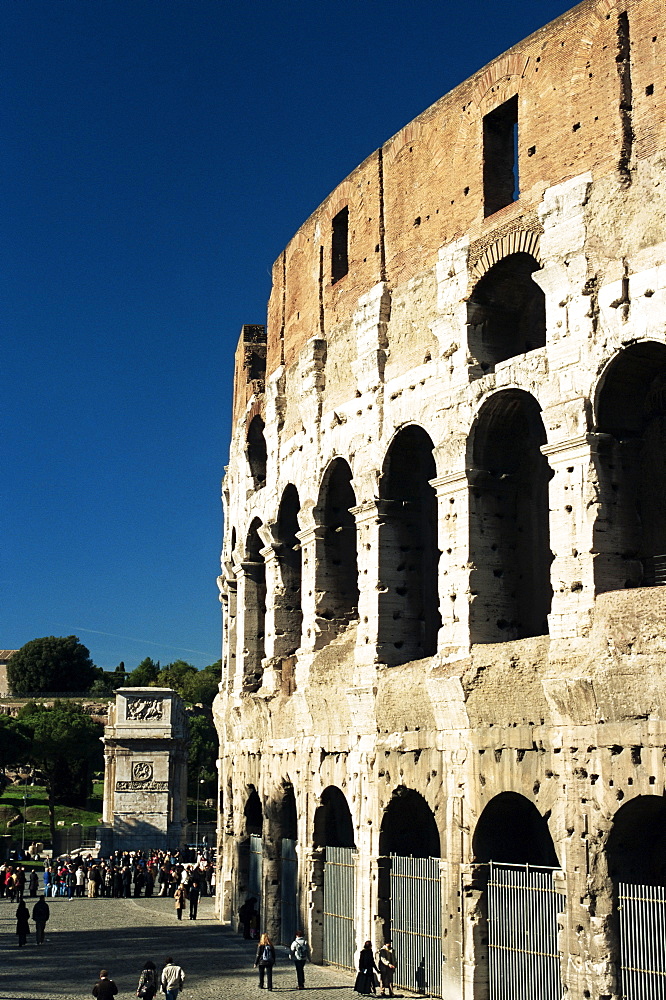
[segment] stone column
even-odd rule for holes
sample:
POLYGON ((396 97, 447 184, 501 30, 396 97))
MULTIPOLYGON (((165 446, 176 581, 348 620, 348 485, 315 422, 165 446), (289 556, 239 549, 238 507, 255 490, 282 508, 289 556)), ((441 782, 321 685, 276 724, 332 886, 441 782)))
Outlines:
POLYGON ((316 592, 317 574, 317 563, 323 542, 325 528, 316 522, 316 509, 314 504, 306 502, 298 513, 298 519, 301 529, 296 536, 301 544, 302 559, 301 602, 303 619, 302 624, 301 650, 312 652, 319 647, 318 640, 320 632, 320 626, 317 620, 317 596, 316 592))
POLYGON ((379 644, 379 512, 380 501, 373 499, 364 502, 350 511, 355 516, 357 536, 359 595, 359 625, 357 633, 356 658, 357 664, 370 664, 382 659, 379 644))
POLYGON ((470 558, 469 497, 469 484, 466 469, 433 479, 430 483, 436 491, 438 512, 438 545, 440 553, 438 581, 440 600, 440 612, 442 623, 438 638, 438 653, 444 660, 455 659, 468 654, 470 646, 469 619, 470 558))
POLYGON ((549 632, 553 639, 568 639, 585 634, 590 625, 595 593, 593 552, 594 546, 593 535, 596 512, 594 481, 594 436, 585 434, 542 447, 541 451, 548 459, 553 475, 549 487, 550 525, 550 546, 554 557, 551 565, 552 603, 549 619, 549 632))

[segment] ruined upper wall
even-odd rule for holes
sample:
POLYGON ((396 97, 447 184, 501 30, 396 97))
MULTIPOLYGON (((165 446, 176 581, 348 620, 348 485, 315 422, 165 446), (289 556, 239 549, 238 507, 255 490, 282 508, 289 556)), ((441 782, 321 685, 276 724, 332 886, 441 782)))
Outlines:
MULTIPOLYGON (((661 30, 660 4, 643 0, 587 0, 507 51, 434 104, 355 169, 303 224, 274 266, 267 329, 267 376, 282 364, 290 365, 309 337, 323 337, 352 314, 360 296, 382 280, 394 288, 434 265, 439 249, 466 233, 471 241, 470 256, 481 256, 485 247, 515 229, 540 231, 536 210, 546 188, 589 170, 595 179, 608 172, 627 172, 629 160, 646 157, 663 146, 666 135, 666 91, 661 70, 666 61, 666 35, 661 30), (488 216, 484 214, 483 163, 483 117, 513 98, 517 99, 520 198, 488 216), (335 282, 331 280, 332 220, 344 207, 348 209, 348 273, 335 282)), ((238 415, 248 398, 245 387, 233 410, 238 415)))

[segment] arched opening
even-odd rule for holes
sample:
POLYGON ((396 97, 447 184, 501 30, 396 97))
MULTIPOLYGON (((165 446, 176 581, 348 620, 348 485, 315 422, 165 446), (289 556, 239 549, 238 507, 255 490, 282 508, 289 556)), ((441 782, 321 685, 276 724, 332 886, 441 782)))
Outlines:
POLYGON ((476 363, 475 373, 478 377, 494 371, 497 364, 508 359, 545 346, 546 340, 545 294, 532 278, 532 274, 541 267, 538 262, 530 253, 518 252, 505 257, 492 266, 477 283, 468 302, 468 349, 476 363))
POLYGON ((261 553, 263 546, 259 533, 261 522, 256 517, 251 523, 246 545, 246 561, 241 565, 244 572, 244 665, 243 688, 247 691, 256 691, 260 687, 263 671, 262 664, 265 654, 266 578, 264 557, 261 553))
POLYGON ((398 985, 426 994, 441 995, 442 907, 440 867, 441 847, 440 835, 433 811, 420 793, 403 785, 394 790, 382 818, 379 840, 378 877, 378 917, 382 923, 384 940, 392 942, 400 958, 396 981, 398 985))
POLYGON ((343 630, 349 622, 357 618, 359 593, 358 586, 357 539, 355 518, 350 511, 356 504, 356 498, 351 484, 352 474, 347 462, 337 457, 329 466, 325 474, 320 491, 318 509, 318 515, 321 519, 322 532, 316 584, 317 597, 317 614, 322 643, 329 641, 343 630))
POLYGON ((322 792, 321 801, 315 812, 313 838, 315 847, 327 847, 354 848, 355 844, 353 823, 348 803, 344 794, 337 786, 329 786, 322 792))
POLYGON ((440 835, 434 815, 429 805, 420 793, 401 785, 393 793, 382 819, 379 842, 379 852, 383 857, 393 854, 418 858, 440 857, 440 835))
POLYGON ((476 863, 490 862, 548 867, 558 867, 559 863, 547 822, 533 803, 523 796, 514 792, 503 792, 492 799, 481 813, 473 837, 473 852, 476 863))
POLYGON ((310 908, 314 913, 321 912, 321 920, 312 920, 312 943, 327 963, 350 968, 355 967, 356 937, 355 929, 356 901, 356 863, 354 829, 348 802, 341 789, 335 786, 329 786, 324 789, 314 817, 312 866, 310 908))
POLYGON ((483 1000, 490 998, 490 981, 502 981, 509 966, 515 969, 515 980, 523 983, 523 995, 531 1000, 552 995, 545 992, 543 983, 533 980, 543 969, 535 969, 523 945, 531 931, 531 921, 539 924, 539 948, 552 956, 549 982, 554 982, 554 995, 560 996, 556 909, 563 909, 563 897, 556 897, 550 869, 559 868, 559 862, 547 821, 532 802, 516 792, 503 792, 493 798, 481 813, 474 832, 472 846, 476 867, 468 914, 474 943, 475 960, 473 997, 483 1000), (489 922, 494 929, 493 940, 489 941, 489 922))
POLYGON ((610 942, 623 996, 654 996, 654 987, 663 977, 663 936, 666 919, 666 835, 666 801, 662 796, 641 795, 625 803, 615 815, 606 846, 606 858, 612 890, 612 918, 610 942), (645 933, 637 934, 634 929, 638 926, 645 928, 645 933))
POLYGON ((247 796, 243 810, 244 828, 238 844, 236 907, 239 917, 239 930, 247 940, 259 930, 262 905, 262 850, 263 812, 261 802, 256 788, 250 784, 247 788, 247 796))
POLYGON ((277 554, 280 571, 281 585, 279 591, 275 596, 275 651, 277 656, 288 657, 295 653, 300 644, 302 621, 301 590, 301 546, 296 534, 299 530, 298 515, 300 507, 299 496, 295 486, 290 484, 284 489, 279 509, 277 523, 277 554))
POLYGON ((380 592, 379 599, 379 638, 381 659, 389 665, 396 665, 436 654, 437 634, 441 625, 437 576, 439 555, 437 527, 437 504, 435 492, 429 481, 436 476, 432 439, 420 426, 412 425, 401 430, 391 443, 384 462, 380 490, 379 565, 380 592))
POLYGON ((666 583, 666 346, 654 341, 627 346, 606 368, 597 395, 597 444, 595 459, 599 488, 599 502, 594 531, 594 572, 596 593, 631 587, 666 583))
POLYGON ((494 394, 482 407, 471 431, 470 508, 469 518, 471 573, 470 639, 474 643, 500 642, 547 634, 552 592, 550 573, 552 554, 550 549, 548 483, 553 473, 540 449, 547 440, 539 406, 531 395, 520 390, 511 389, 494 394))
POLYGON ((267 464, 267 448, 264 434, 265 426, 263 419, 257 413, 248 426, 246 453, 249 466, 255 489, 261 489, 266 484, 267 464))

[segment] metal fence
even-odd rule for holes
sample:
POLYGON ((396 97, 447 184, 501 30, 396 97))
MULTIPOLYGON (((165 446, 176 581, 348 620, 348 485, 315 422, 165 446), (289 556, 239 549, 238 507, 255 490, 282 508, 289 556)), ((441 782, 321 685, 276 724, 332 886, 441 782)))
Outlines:
POLYGON ((558 914, 564 911, 564 896, 554 890, 552 869, 496 864, 491 862, 488 886, 488 932, 490 1000, 561 1000, 560 956, 558 950, 558 914))
POLYGON ((249 840, 248 878, 247 891, 248 896, 254 896, 259 902, 260 912, 262 908, 262 899, 261 901, 262 890, 263 843, 261 835, 251 834, 249 840))
POLYGON ((293 941, 298 926, 298 865, 295 840, 284 838, 281 843, 280 913, 281 919, 281 944, 288 945, 293 941))
POLYGON ((434 858, 415 858, 392 855, 390 877, 392 942, 396 954, 397 964, 395 979, 396 985, 423 994, 442 996, 442 961, 441 894, 440 861, 434 858))
POLYGON ((356 854, 352 848, 327 847, 324 871, 323 932, 323 959, 325 963, 352 969, 355 967, 355 927, 354 920, 355 908, 356 854))
POLYGON ((621 995, 628 1000, 666 1000, 666 951, 664 943, 666 939, 666 889, 660 886, 648 886, 619 883, 620 946, 621 952, 621 995))

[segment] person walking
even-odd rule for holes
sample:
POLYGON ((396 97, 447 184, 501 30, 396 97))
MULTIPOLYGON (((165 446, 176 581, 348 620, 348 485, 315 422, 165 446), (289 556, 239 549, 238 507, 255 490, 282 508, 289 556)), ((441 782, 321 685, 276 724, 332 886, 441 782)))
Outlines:
POLYGON ((32 918, 35 923, 36 940, 36 944, 39 945, 44 943, 45 928, 50 916, 50 910, 48 905, 45 900, 44 896, 39 896, 32 910, 32 918))
POLYGON ((183 969, 174 963, 172 957, 167 957, 161 976, 161 988, 165 995, 167 1000, 177 1000, 178 992, 183 989, 183 983, 185 976, 183 969))
POLYGON ((182 921, 182 916, 187 896, 186 888, 184 884, 180 884, 177 888, 174 894, 174 902, 176 911, 177 919, 182 921))
POLYGON ((137 988, 136 995, 141 1000, 153 1000, 158 988, 157 973, 155 963, 149 960, 145 964, 141 972, 137 988))
POLYGON ((33 868, 30 873, 29 878, 29 894, 32 899, 38 895, 38 876, 36 870, 33 868))
POLYGON ((304 971, 305 964, 308 960, 310 956, 308 943, 304 935, 302 930, 297 930, 295 938, 290 947, 290 955, 294 962, 296 972, 298 989, 305 989, 304 971))
POLYGON ((189 900, 189 920, 195 920, 197 916, 198 904, 200 893, 200 887, 198 881, 192 877, 188 880, 187 887, 187 892, 189 900))
POLYGON ((267 986, 267 990, 272 990, 272 974, 276 956, 275 949, 268 935, 264 933, 260 937, 255 959, 254 966, 259 968, 259 988, 264 988, 264 978, 266 978, 267 986))
POLYGON ((376 987, 375 974, 379 971, 376 965, 373 953, 372 942, 368 940, 365 944, 359 955, 358 968, 359 969, 354 986, 354 990, 358 993, 363 994, 376 994, 376 987))
POLYGON ((393 997, 393 981, 396 965, 396 957, 390 941, 387 941, 379 950, 377 956, 377 962, 381 985, 380 995, 384 996, 387 990, 388 996, 393 997))
POLYGON ((26 944, 27 934, 30 934, 29 916, 30 916, 28 908, 24 900, 21 897, 16 912, 16 932, 18 936, 18 946, 21 947, 26 944))
POLYGON ((98 980, 93 987, 91 994, 99 1000, 111 1000, 118 992, 118 988, 114 981, 110 979, 107 970, 101 969, 98 980))

